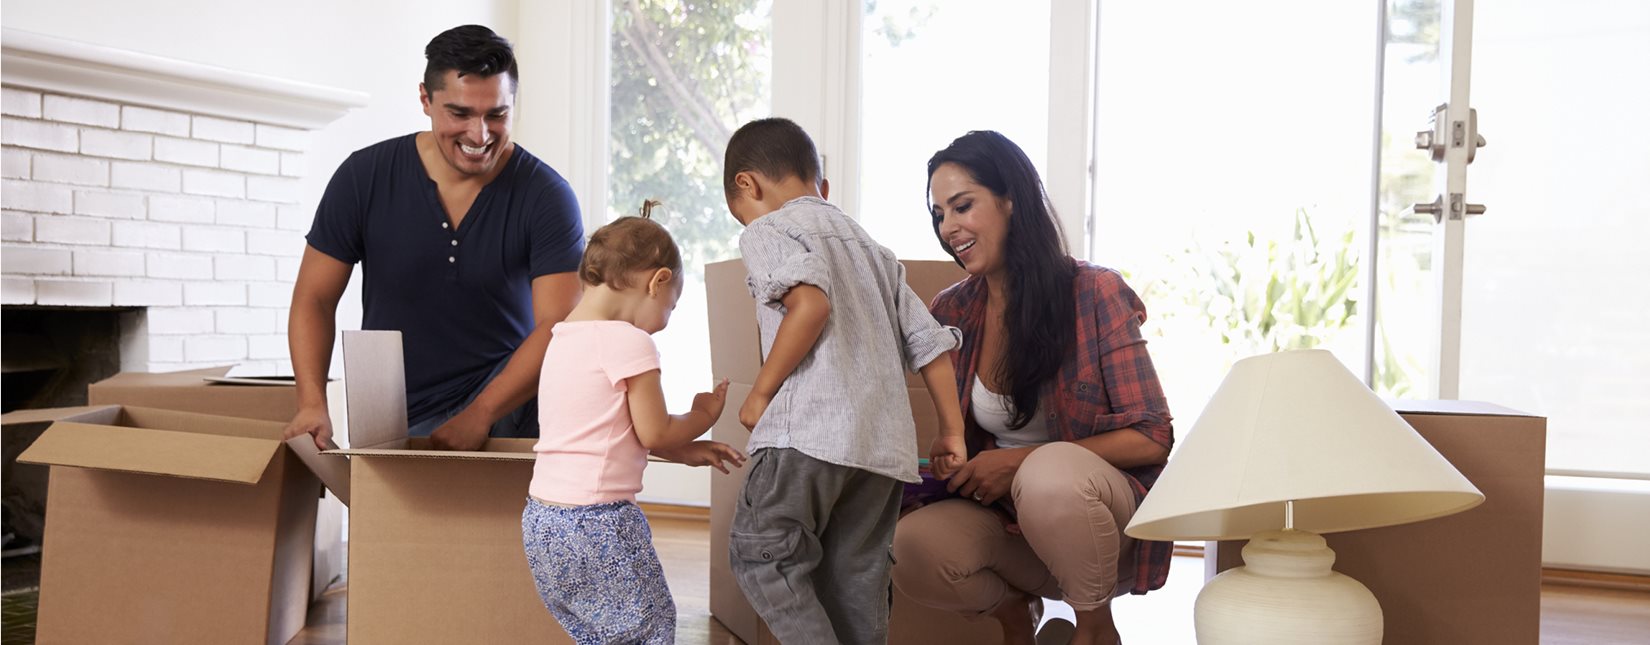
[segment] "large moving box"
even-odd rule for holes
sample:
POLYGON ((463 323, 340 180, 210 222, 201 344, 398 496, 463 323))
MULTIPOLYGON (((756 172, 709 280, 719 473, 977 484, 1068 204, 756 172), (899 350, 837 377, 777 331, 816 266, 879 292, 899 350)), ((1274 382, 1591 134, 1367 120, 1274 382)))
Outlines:
MULTIPOLYGON (((760 369, 761 359, 754 300, 748 294, 743 263, 736 260, 706 265, 706 284, 711 335, 713 372, 717 377, 731 380, 726 412, 712 431, 714 439, 744 450, 750 434, 738 421, 736 413, 747 396, 760 369)), ((769 644, 778 642, 745 599, 733 577, 728 558, 729 527, 740 487, 746 474, 742 468, 727 474, 712 472, 711 577, 711 613, 746 643, 769 644)), ((931 643, 953 645, 995 644, 1002 632, 993 618, 966 619, 954 613, 925 607, 896 592, 890 623, 889 642, 904 645, 931 643)), ((926 303, 942 290, 960 280, 966 274, 952 262, 906 261, 907 282, 926 303)), ((906 385, 917 424, 917 455, 924 455, 937 430, 937 420, 929 395, 919 375, 908 375, 906 385)))
POLYGON ((336 462, 348 457, 347 482, 330 473, 321 475, 336 493, 345 487, 350 511, 348 620, 347 639, 350 644, 571 643, 570 639, 542 604, 524 554, 520 520, 533 470, 532 439, 490 439, 480 451, 430 451, 427 438, 408 438, 401 333, 386 331, 344 332, 345 396, 348 405, 350 449, 326 452, 336 462))
MULTIPOLYGON (((224 366, 185 371, 161 373, 121 373, 88 386, 89 405, 124 405, 264 420, 285 423, 292 419, 297 409, 296 389, 290 380, 268 380, 256 385, 259 379, 240 379, 241 383, 224 382, 231 367, 224 366)), ((311 599, 318 598, 329 584, 343 574, 344 554, 342 517, 343 506, 338 499, 329 496, 318 504, 311 599)), ((335 382, 329 389, 329 400, 335 407, 342 394, 341 385, 335 382)))
POLYGON ((5 425, 53 422, 19 458, 20 462, 51 466, 37 629, 38 643, 285 644, 303 627, 307 609, 319 482, 281 442, 282 423, 135 407, 93 406, 12 412, 2 419, 5 425))
POLYGON ((88 405, 125 405, 274 421, 285 423, 292 419, 297 409, 296 389, 290 380, 268 380, 265 385, 225 384, 231 365, 185 371, 157 373, 123 372, 87 386, 88 405))
MULTIPOLYGON (((1399 401, 1393 405, 1408 422, 1485 495, 1485 503, 1458 514, 1411 524, 1324 535, 1336 555, 1334 569, 1364 583, 1379 600, 1384 616, 1385 642, 1408 645, 1493 643, 1500 645, 1535 644, 1539 641, 1546 420, 1485 403, 1458 401, 1399 401)), ((1247 541, 1224 541, 1207 550, 1206 568, 1209 576, 1242 564, 1240 551, 1247 541)))

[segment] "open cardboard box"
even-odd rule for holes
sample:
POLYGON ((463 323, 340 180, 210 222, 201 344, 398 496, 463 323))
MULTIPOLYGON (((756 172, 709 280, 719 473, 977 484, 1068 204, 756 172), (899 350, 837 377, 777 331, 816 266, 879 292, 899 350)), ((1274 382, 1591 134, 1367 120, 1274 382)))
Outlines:
MULTIPOLYGON (((1335 556, 1334 569, 1363 583, 1377 598, 1383 611, 1385 642, 1415 645, 1468 643, 1531 644, 1539 642, 1546 429, 1546 420, 1491 404, 1467 401, 1395 401, 1392 407, 1486 496, 1483 504, 1450 516, 1408 524, 1324 535, 1335 556)), ((1206 575, 1211 576, 1242 564, 1241 549, 1248 541, 1221 541, 1206 548, 1206 575)))
POLYGON ((19 457, 19 462, 51 466, 36 637, 38 643, 254 643, 285 644, 303 627, 308 607, 316 506, 321 484, 281 441, 282 423, 136 407, 91 406, 14 412, 0 418, 3 425, 52 424, 19 457))
MULTIPOLYGON (((746 271, 740 259, 706 265, 706 283, 714 375, 731 379, 726 410, 737 411, 750 391, 761 365, 760 339, 755 316, 755 303, 745 286, 746 271)), ((745 472, 738 468, 730 474, 712 473, 712 492, 710 574, 711 614, 745 643, 768 644, 779 642, 745 599, 732 574, 728 557, 729 527, 745 472)), ((998 643, 1001 631, 994 619, 987 617, 973 619, 918 604, 896 590, 888 641, 902 645, 914 644, 981 645, 998 643)), ((966 275, 955 263, 935 261, 905 261, 907 283, 925 302, 966 275)), ((937 431, 937 417, 920 375, 908 374, 905 382, 917 427, 917 455, 924 455, 937 431)), ((750 434, 738 421, 736 414, 727 413, 712 430, 714 439, 744 450, 750 434)))
POLYGON ((334 466, 321 474, 330 489, 346 500, 350 509, 348 621, 347 640, 354 645, 378 643, 572 643, 539 598, 523 549, 520 521, 534 464, 533 439, 490 439, 480 451, 431 451, 427 438, 408 438, 401 333, 390 331, 345 331, 343 345, 350 449, 325 451, 334 466))
MULTIPOLYGON (((185 371, 158 373, 124 372, 90 385, 87 392, 89 405, 123 405, 255 419, 286 423, 292 419, 297 409, 296 388, 291 380, 233 379, 227 376, 231 365, 185 371)), ((343 528, 343 503, 329 495, 317 505, 315 548, 311 586, 311 600, 318 598, 328 585, 343 574, 344 559, 343 528)), ((329 399, 337 409, 342 398, 341 383, 335 381, 328 386, 329 399)), ((342 416, 334 413, 335 427, 343 427, 337 422, 342 416)))

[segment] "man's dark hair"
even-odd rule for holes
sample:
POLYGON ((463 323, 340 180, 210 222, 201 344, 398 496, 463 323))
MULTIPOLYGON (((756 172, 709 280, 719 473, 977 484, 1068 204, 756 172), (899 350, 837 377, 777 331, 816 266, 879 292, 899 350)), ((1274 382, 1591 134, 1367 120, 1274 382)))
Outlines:
POLYGON ((423 82, 428 93, 443 89, 445 72, 455 69, 460 76, 473 74, 484 78, 503 73, 508 74, 513 93, 517 82, 518 70, 511 43, 488 28, 480 25, 466 25, 447 30, 433 38, 425 48, 427 63, 423 82))
POLYGON ((775 117, 752 121, 739 128, 731 137, 726 148, 724 164, 724 190, 729 197, 738 192, 734 179, 739 172, 756 171, 775 181, 781 181, 794 176, 806 182, 818 183, 822 174, 819 157, 813 141, 801 127, 787 119, 775 117))

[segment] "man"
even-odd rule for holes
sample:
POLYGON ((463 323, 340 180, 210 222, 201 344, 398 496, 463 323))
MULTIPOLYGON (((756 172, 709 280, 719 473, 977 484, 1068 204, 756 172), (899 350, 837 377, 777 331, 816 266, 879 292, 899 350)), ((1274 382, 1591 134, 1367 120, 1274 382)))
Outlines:
POLYGON ((429 436, 436 447, 460 450, 478 449, 489 436, 538 437, 535 397, 539 371, 553 325, 561 321, 579 300, 580 283, 575 274, 584 248, 580 208, 568 183, 554 170, 510 140, 518 73, 510 43, 486 27, 471 25, 444 31, 426 46, 427 67, 419 90, 431 130, 394 138, 355 152, 337 169, 318 206, 294 290, 288 334, 300 406, 285 435, 311 434, 320 447, 332 436, 325 391, 334 337, 336 308, 356 262, 363 264, 363 329, 394 329, 403 332, 410 436, 429 436))

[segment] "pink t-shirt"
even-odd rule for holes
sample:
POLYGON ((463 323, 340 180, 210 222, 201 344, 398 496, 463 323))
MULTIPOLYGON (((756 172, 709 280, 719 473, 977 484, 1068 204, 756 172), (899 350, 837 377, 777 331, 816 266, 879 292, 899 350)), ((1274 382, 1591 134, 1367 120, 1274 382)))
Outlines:
POLYGON ((539 386, 540 439, 534 447, 537 456, 529 493, 541 500, 583 506, 632 499, 640 489, 648 452, 636 436, 627 401, 627 378, 659 368, 659 357, 651 335, 624 321, 575 321, 555 324, 542 369, 539 386))

